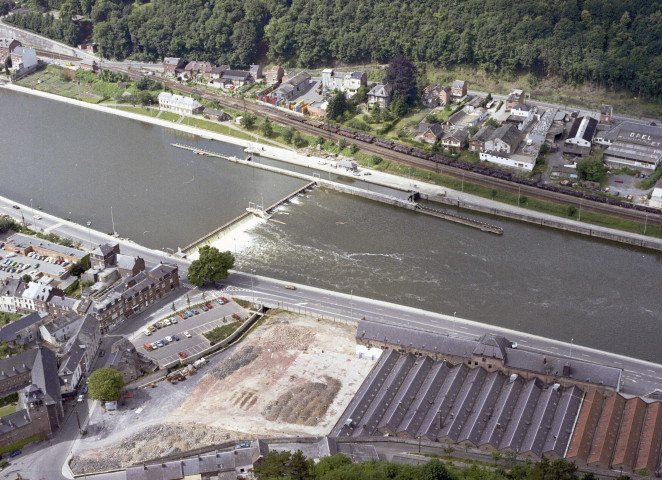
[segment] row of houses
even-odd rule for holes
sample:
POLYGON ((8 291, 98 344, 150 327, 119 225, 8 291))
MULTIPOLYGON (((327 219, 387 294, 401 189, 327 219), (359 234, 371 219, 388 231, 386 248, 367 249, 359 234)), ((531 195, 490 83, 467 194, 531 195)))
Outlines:
MULTIPOLYGON (((169 76, 180 76, 185 79, 204 79, 212 85, 221 88, 237 87, 263 80, 265 77, 262 65, 251 65, 248 71, 236 70, 231 69, 229 65, 214 66, 211 62, 203 61, 191 61, 187 63, 181 58, 175 57, 165 57, 163 61, 163 67, 164 75, 169 76)), ((268 85, 276 84, 281 82, 283 75, 283 69, 278 64, 269 70, 266 75, 266 81, 268 85)))
POLYGON ((454 101, 458 101, 467 96, 468 88, 468 82, 463 80, 455 80, 451 86, 433 85, 434 84, 429 85, 423 90, 422 99, 423 104, 431 108, 433 108, 447 105, 454 101))

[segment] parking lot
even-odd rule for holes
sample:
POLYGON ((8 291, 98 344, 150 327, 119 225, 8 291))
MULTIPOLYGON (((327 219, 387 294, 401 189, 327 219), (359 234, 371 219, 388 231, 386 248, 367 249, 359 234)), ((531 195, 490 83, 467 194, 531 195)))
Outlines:
MULTIPOLYGON (((154 322, 142 326, 132 337, 132 342, 138 350, 161 366, 168 364, 180 359, 179 351, 189 356, 197 354, 210 347, 210 343, 202 334, 216 327, 237 321, 232 315, 236 314, 242 320, 247 319, 247 312, 229 298, 229 302, 223 305, 219 304, 216 299, 212 299, 208 301, 213 307, 205 312, 198 306, 186 309, 192 313, 194 309, 200 312, 184 319, 175 314, 174 318, 178 322, 158 329, 150 335, 146 335, 144 331, 150 325, 154 326, 154 322), (173 340, 164 345, 148 352, 144 347, 145 343, 151 344, 165 339, 170 336, 173 340), (173 335, 177 336, 179 340, 174 340, 173 335), (185 332, 189 333, 190 337, 185 336, 185 332)), ((173 317, 172 313, 163 319, 167 318, 171 321, 173 317)))
POLYGON ((63 276, 70 265, 63 262, 62 264, 52 263, 48 261, 46 256, 26 256, 15 254, 4 249, 4 245, 0 252, 0 279, 13 278, 22 278, 26 273, 34 279, 42 275, 57 279, 63 276))

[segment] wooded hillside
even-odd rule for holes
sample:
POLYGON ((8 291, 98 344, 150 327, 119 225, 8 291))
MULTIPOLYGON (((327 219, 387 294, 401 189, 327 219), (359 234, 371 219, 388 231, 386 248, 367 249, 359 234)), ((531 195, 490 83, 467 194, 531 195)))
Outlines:
POLYGON ((93 40, 101 44, 104 56, 156 60, 168 55, 245 67, 265 54, 270 61, 279 61, 306 68, 325 65, 371 61, 384 62, 400 52, 415 61, 448 67, 459 64, 471 64, 490 72, 531 72, 537 75, 557 75, 568 81, 596 83, 603 86, 625 88, 637 94, 660 96, 662 92, 662 13, 659 0, 325 0, 154 0, 150 3, 116 0, 29 0, 36 7, 60 9, 65 24, 72 15, 81 14, 91 17, 94 27, 93 40))

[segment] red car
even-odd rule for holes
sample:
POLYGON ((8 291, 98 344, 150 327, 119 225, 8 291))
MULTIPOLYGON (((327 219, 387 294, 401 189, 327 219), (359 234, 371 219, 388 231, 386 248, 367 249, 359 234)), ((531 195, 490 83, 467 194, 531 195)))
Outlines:
POLYGON ((179 318, 185 319, 188 317, 184 314, 186 313, 181 312, 177 314, 181 317, 179 318))
POLYGON ((238 314, 234 313, 233 312, 232 316, 234 319, 238 320, 242 319, 241 318, 238 314))
POLYGON ((212 309, 213 307, 214 306, 210 303, 212 302, 208 302, 204 305, 209 309, 212 309))
POLYGON ((179 352, 178 355, 183 359, 187 358, 188 355, 184 352, 179 352))
POLYGON ((221 300, 225 303, 229 303, 229 300, 225 297, 221 297, 221 300))

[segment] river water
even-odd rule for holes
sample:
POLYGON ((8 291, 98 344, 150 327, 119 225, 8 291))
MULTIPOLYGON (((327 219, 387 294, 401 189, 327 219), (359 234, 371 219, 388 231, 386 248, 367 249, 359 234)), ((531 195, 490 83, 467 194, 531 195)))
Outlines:
MULTIPOLYGON (((659 332, 662 322, 659 295, 662 260, 661 254, 506 220, 482 217, 505 228, 501 238, 459 225, 355 197, 319 188, 280 209, 273 218, 283 223, 255 221, 241 238, 237 266, 243 270, 254 268, 259 274, 408 305, 528 332, 655 361, 662 361, 659 332)), ((300 180, 201 156, 171 147, 169 143, 180 142, 241 156, 241 148, 182 135, 174 131, 13 92, 0 91, 0 142, 3 195, 29 204, 30 197, 47 211, 83 223, 89 219, 98 230, 111 231, 110 204, 113 208, 117 232, 154 248, 175 248, 189 243, 241 213, 250 200, 268 205, 303 184, 300 180)))

